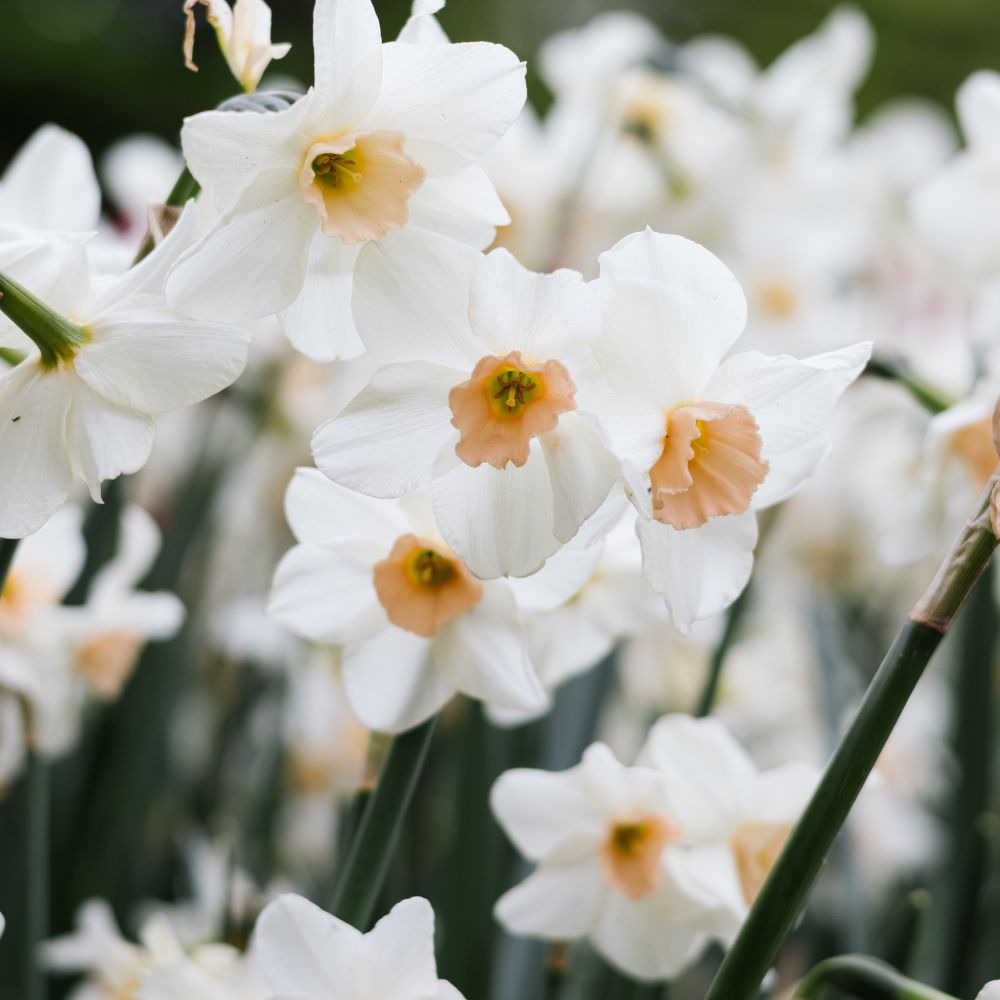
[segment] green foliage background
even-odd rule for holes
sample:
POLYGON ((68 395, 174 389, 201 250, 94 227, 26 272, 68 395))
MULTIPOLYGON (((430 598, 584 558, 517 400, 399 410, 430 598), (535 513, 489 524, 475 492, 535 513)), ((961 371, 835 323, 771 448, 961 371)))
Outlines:
MULTIPOLYGON (((144 130, 175 138, 181 117, 214 104, 232 91, 232 84, 207 32, 198 39, 199 75, 184 70, 180 52, 183 29, 182 0, 0 0, 0 163, 40 124, 51 119, 82 135, 97 154, 119 136, 144 130)), ((454 39, 488 39, 506 43, 531 62, 540 41, 554 30, 581 23, 598 11, 624 6, 643 11, 679 40, 710 30, 738 36, 764 63, 814 26, 833 5, 832 0, 631 0, 451 0, 441 19, 454 39)), ((950 104, 955 88, 970 71, 984 67, 1000 68, 1000 5, 994 0, 864 0, 860 4, 875 24, 879 42, 874 69, 861 95, 862 112, 893 95, 919 94, 950 104)), ((290 40, 296 46, 281 68, 307 82, 311 75, 309 37, 311 0, 272 0, 276 40, 290 40)), ((375 0, 387 37, 392 37, 406 16, 410 0, 375 0)), ((544 103, 542 86, 533 78, 533 98, 544 103)))

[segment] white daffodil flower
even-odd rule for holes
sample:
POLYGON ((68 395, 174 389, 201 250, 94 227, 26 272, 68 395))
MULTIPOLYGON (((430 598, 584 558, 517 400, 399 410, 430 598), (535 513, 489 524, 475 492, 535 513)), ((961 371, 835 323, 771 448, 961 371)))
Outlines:
POLYGON ((669 979, 695 960, 710 940, 730 937, 739 922, 738 892, 726 842, 735 824, 725 801, 713 795, 713 781, 731 748, 702 740, 687 748, 674 773, 663 774, 647 766, 625 767, 603 743, 589 747, 578 766, 559 773, 525 769, 506 771, 492 788, 491 803, 494 814, 521 854, 539 865, 533 874, 498 900, 494 913, 508 932, 560 941, 586 937, 606 959, 640 980, 669 979))
POLYGON ((733 906, 745 912, 757 897, 801 813, 818 784, 820 771, 810 765, 796 762, 759 773, 748 755, 719 722, 678 714, 664 717, 655 724, 637 758, 637 764, 654 769, 679 786, 686 782, 697 782, 700 792, 713 800, 724 803, 728 814, 727 857, 715 859, 720 866, 735 871, 740 894, 733 906), (696 771, 690 765, 695 760, 711 763, 711 767, 696 771))
POLYGON ((563 270, 545 276, 526 271, 503 249, 484 256, 441 237, 400 233, 366 249, 357 267, 355 314, 367 348, 383 364, 366 387, 339 415, 318 429, 312 441, 317 466, 332 480, 372 496, 397 497, 430 482, 436 521, 447 543, 478 577, 525 576, 537 570, 601 504, 620 471, 592 416, 596 397, 607 390, 587 346, 600 329, 594 299, 578 273, 563 270))
POLYGON ((958 90, 956 109, 967 147, 914 193, 911 204, 918 227, 944 259, 976 278, 993 276, 1000 265, 1000 240, 997 227, 1000 222, 1000 189, 996 183, 1000 172, 1000 73, 983 70, 971 75, 958 90))
POLYGON ((58 302, 42 305, 0 275, 0 309, 16 320, 37 345, 24 361, 0 375, 0 464, 6 471, 0 491, 0 537, 19 538, 38 530, 68 498, 75 481, 83 480, 97 502, 102 481, 139 470, 149 458, 157 415, 198 402, 230 385, 241 374, 247 358, 248 334, 232 326, 185 319, 162 302, 161 291, 165 274, 180 252, 190 244, 199 223, 189 210, 164 242, 144 262, 118 278, 91 281, 83 274, 79 283, 62 288, 58 302))
POLYGON ((391 1000, 462 1000, 461 994, 450 984, 438 978, 434 950, 434 913, 429 903, 420 897, 402 900, 365 935, 301 897, 286 894, 267 906, 258 920, 251 951, 270 990, 269 1000, 294 997, 298 1000, 363 1000, 370 997, 391 1000))
POLYGON ((757 532, 754 511, 784 499, 800 486, 831 447, 827 429, 835 402, 866 365, 872 345, 864 343, 800 361, 787 356, 767 357, 753 351, 724 358, 745 325, 747 303, 737 282, 721 262, 705 249, 680 237, 647 231, 627 237, 600 257, 601 273, 597 286, 605 334, 593 342, 594 352, 615 392, 599 414, 622 465, 627 488, 639 514, 637 525, 647 580, 664 599, 674 627, 682 631, 730 604, 744 587, 751 571, 757 532))
POLYGON ((1000 1000, 1000 980, 995 980, 986 984, 977 996, 976 1000, 1000 1000))
POLYGON ((292 49, 289 43, 271 43, 272 12, 268 4, 262 0, 236 0, 232 8, 226 0, 185 0, 184 9, 187 19, 184 47, 187 68, 198 71, 193 61, 193 51, 195 32, 194 8, 200 4, 208 8, 208 20, 215 30, 219 46, 233 75, 246 92, 255 90, 271 61, 283 58, 292 49))
POLYGON ((342 663, 347 697, 355 714, 369 729, 400 733, 437 712, 458 691, 508 709, 530 711, 545 703, 545 694, 527 657, 516 602, 504 581, 478 581, 436 532, 432 517, 416 502, 409 504, 367 498, 331 482, 316 470, 299 469, 289 487, 285 511, 299 545, 286 554, 277 569, 269 609, 272 616, 306 639, 343 646, 342 663))
POLYGON ((180 262, 168 282, 168 296, 175 305, 193 314, 240 321, 277 313, 294 346, 320 361, 355 356, 362 352, 351 317, 352 274, 361 247, 405 226, 440 232, 482 248, 493 240, 496 225, 510 221, 485 173, 473 164, 514 122, 525 100, 524 67, 506 47, 485 43, 382 43, 372 0, 317 0, 314 16, 315 87, 282 113, 208 112, 186 120, 181 141, 191 170, 223 216, 222 223, 180 262))

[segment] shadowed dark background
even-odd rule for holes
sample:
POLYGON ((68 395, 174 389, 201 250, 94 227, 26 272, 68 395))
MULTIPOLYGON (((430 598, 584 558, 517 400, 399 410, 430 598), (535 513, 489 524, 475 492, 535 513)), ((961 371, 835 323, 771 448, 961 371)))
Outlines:
MULTIPOLYGON (((175 139, 182 116, 216 104, 235 90, 209 31, 198 35, 199 75, 185 70, 181 55, 183 29, 182 0, 0 0, 0 91, 4 120, 0 135, 0 163, 5 163, 24 139, 42 122, 53 120, 83 136, 97 156, 112 140, 143 130, 175 139)), ((484 39, 506 43, 531 63, 539 42, 554 30, 583 23, 593 13, 619 6, 642 10, 677 39, 711 30, 733 34, 747 45, 759 60, 766 62, 794 40, 813 29, 833 3, 825 0, 639 0, 629 3, 582 0, 452 0, 440 19, 455 40, 484 39)), ((893 95, 919 93, 949 104, 956 87, 974 68, 1000 68, 1000 8, 994 0, 864 0, 860 5, 875 24, 878 42, 874 69, 861 94, 862 112, 893 95)), ((310 0, 273 0, 275 41, 292 41, 294 48, 279 68, 307 82, 311 79, 310 0)), ((386 38, 393 38, 406 17, 410 0, 376 0, 386 38)), ((537 77, 532 78, 532 98, 544 104, 545 96, 537 77)))

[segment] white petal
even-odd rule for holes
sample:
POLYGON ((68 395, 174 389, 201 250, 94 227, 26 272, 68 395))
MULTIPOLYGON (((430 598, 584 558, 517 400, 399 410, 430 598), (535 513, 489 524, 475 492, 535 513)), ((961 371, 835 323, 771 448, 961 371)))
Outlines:
POLYGON ((753 801, 751 819, 759 822, 782 823, 796 821, 815 791, 821 776, 820 772, 815 766, 800 762, 792 762, 759 774, 752 789, 753 801))
POLYGON ((209 111, 186 118, 181 131, 181 143, 187 164, 218 210, 224 214, 232 210, 250 187, 264 174, 285 175, 288 179, 289 191, 295 183, 295 174, 300 169, 302 153, 296 135, 304 119, 311 111, 312 97, 305 97, 283 111, 262 113, 254 111, 209 111))
POLYGON ((352 709, 362 723, 375 731, 397 733, 412 728, 435 714, 454 693, 454 689, 435 668, 430 655, 431 641, 391 625, 385 631, 358 645, 345 650, 342 659, 346 692, 352 709))
POLYGON ((342 644, 366 638, 386 621, 374 589, 372 568, 380 553, 365 543, 343 543, 335 546, 322 547, 311 544, 299 544, 286 553, 277 567, 268 607, 269 616, 302 637, 319 642, 342 644))
POLYGON ((407 230, 389 233, 383 240, 366 245, 355 268, 353 307, 356 326, 367 350, 384 363, 413 360, 433 361, 470 372, 480 358, 481 347, 471 334, 468 321, 469 295, 473 274, 481 255, 474 250, 448 238, 420 230, 407 230))
POLYGON ((71 490, 73 478, 65 441, 66 421, 70 403, 70 388, 66 377, 57 372, 47 373, 34 361, 26 361, 0 376, 0 466, 3 470, 3 485, 0 489, 0 538, 21 538, 38 530, 66 500, 71 490))
POLYGON ((506 771, 496 781, 491 791, 490 802, 493 813, 519 852, 530 860, 540 861, 558 851, 564 856, 573 851, 595 850, 606 832, 607 817, 591 798, 582 768, 578 766, 559 772, 522 768, 506 771))
POLYGON ((863 343, 801 360, 786 356, 766 357, 756 352, 743 353, 727 359, 706 387, 704 398, 714 401, 740 403, 749 409, 757 422, 763 442, 761 456, 770 466, 766 479, 754 494, 753 505, 756 509, 778 502, 799 487, 829 450, 831 443, 828 431, 834 407, 842 394, 863 370, 871 354, 872 343, 863 343))
POLYGON ((287 520, 297 540, 318 545, 331 545, 342 542, 365 541, 385 546, 387 550, 399 536, 413 530, 396 503, 370 498, 334 483, 317 469, 298 468, 286 493, 285 508, 287 520))
POLYGON ((670 332, 675 337, 685 333, 696 335, 704 341, 703 349, 714 356, 716 363, 734 343, 746 324, 747 310, 746 299, 737 280, 722 261, 702 246, 680 236, 657 233, 648 228, 624 238, 599 257, 601 278, 642 281, 680 293, 695 305, 698 315, 697 330, 674 329, 670 332))
POLYGON ((92 326, 93 340, 77 353, 74 366, 80 378, 105 398, 141 413, 158 414, 198 402, 231 385, 241 374, 246 363, 249 337, 242 329, 228 325, 186 320, 162 309, 110 313, 92 326))
POLYGON ((351 1000, 355 995, 356 984, 352 972, 356 954, 362 940, 362 934, 351 926, 326 913, 303 897, 283 895, 266 907, 258 919, 254 936, 253 953, 261 973, 270 990, 289 996, 308 996, 321 995, 332 1000, 351 1000))
POLYGON ((576 534, 583 522, 596 512, 619 477, 620 471, 619 463, 606 447, 599 434, 588 420, 573 412, 562 414, 556 429, 541 436, 540 441, 551 479, 554 507, 554 534, 559 541, 566 543, 576 534))
POLYGON ((554 514, 552 485, 542 449, 533 443, 526 463, 521 469, 510 464, 501 471, 485 464, 475 469, 456 459, 453 467, 433 480, 432 488, 435 517, 444 538, 474 574, 484 579, 506 576, 526 576, 536 571, 560 545, 553 533, 554 514))
POLYGON ((694 622, 721 611, 736 599, 747 583, 753 566, 753 551, 757 538, 757 525, 753 511, 744 514, 715 517, 699 528, 678 531, 670 526, 644 517, 638 517, 636 528, 643 552, 643 572, 653 589, 663 597, 673 627, 685 634, 694 622))
POLYGON ((320 426, 313 436, 312 446, 317 468, 334 481, 374 497, 399 497, 429 481, 441 450, 456 434, 447 400, 449 390, 461 381, 462 374, 435 364, 411 362, 389 365, 375 373, 368 386, 335 418, 320 426))
POLYGON ((756 780, 756 770, 748 755, 716 719, 697 719, 683 715, 671 715, 660 719, 653 727, 637 759, 637 764, 657 769, 668 778, 673 814, 685 829, 686 836, 692 840, 727 840, 738 824, 746 818, 750 805, 750 794, 756 780))
POLYGON ((509 933, 553 940, 574 939, 588 934, 597 922, 608 892, 606 880, 598 862, 593 858, 574 865, 542 867, 499 899, 494 910, 495 917, 509 933))
POLYGON ((956 96, 956 107, 964 135, 970 145, 987 149, 1000 147, 1000 73, 980 69, 968 77, 960 87, 956 96))
POLYGON ((435 143, 453 155, 451 170, 467 165, 492 147, 518 116, 526 100, 525 67, 511 51, 500 45, 475 41, 474 43, 423 45, 390 42, 384 46, 382 89, 374 108, 363 124, 368 128, 381 128, 403 132, 407 138, 435 143))
POLYGON ((516 604, 510 591, 500 582, 484 585, 482 600, 468 612, 441 626, 434 637, 432 654, 438 670, 457 690, 488 703, 516 710, 532 711, 546 706, 547 696, 528 659, 516 604))
POLYGON ((397 903, 390 912, 379 921, 366 937, 365 949, 374 963, 369 970, 368 987, 373 997, 391 997, 396 1000, 420 1000, 433 995, 438 985, 434 947, 434 912, 428 900, 420 898, 410 898, 397 903))
POLYGON ((363 353, 364 348, 354 326, 351 303, 354 269, 361 247, 346 244, 317 230, 310 249, 305 279, 302 289, 295 301, 279 315, 281 326, 294 347, 309 357, 322 362, 353 358, 363 353))
POLYGON ((101 196, 90 153, 81 139, 57 126, 49 124, 38 129, 19 151, 2 177, 0 192, 4 221, 17 223, 36 229, 59 231, 88 231, 96 229, 99 220, 101 196))
POLYGON ((616 277, 609 279, 598 279, 597 287, 606 335, 593 342, 594 355, 612 386, 620 395, 653 403, 665 413, 679 404, 700 398, 703 387, 717 367, 721 358, 720 339, 715 337, 712 312, 687 289, 616 277))
POLYGON ((579 535, 572 545, 567 545, 549 557, 542 568, 530 576, 510 579, 508 583, 521 609, 530 612, 554 610, 569 601, 582 590, 594 574, 601 557, 602 546, 599 542, 587 546, 579 545, 579 535))
POLYGON ((328 126, 333 132, 353 125, 368 111, 378 94, 382 71, 382 50, 380 24, 371 0, 316 0, 313 18, 313 34, 316 98, 324 108, 328 126))
POLYGON ((290 306, 300 294, 305 277, 312 237, 319 225, 319 217, 314 208, 297 191, 291 195, 233 215, 181 258, 168 278, 166 288, 167 298, 173 307, 185 314, 237 322, 273 315, 290 306))
POLYGON ((444 235, 478 249, 483 249, 495 241, 496 227, 507 225, 511 219, 486 172, 478 166, 471 166, 442 177, 428 177, 411 199, 409 205, 409 225, 444 235))
POLYGON ((570 270, 559 270, 550 274, 540 274, 527 270, 507 250, 500 248, 482 258, 475 273, 469 303, 469 316, 474 333, 484 342, 492 353, 502 354, 516 348, 533 359, 563 359, 568 352, 596 337, 600 330, 593 289, 584 283, 581 274, 570 270))
POLYGON ((101 482, 136 472, 146 464, 152 448, 155 424, 152 417, 112 403, 91 389, 80 379, 72 379, 72 402, 67 425, 67 444, 75 467, 86 483, 95 502, 101 502, 101 482))

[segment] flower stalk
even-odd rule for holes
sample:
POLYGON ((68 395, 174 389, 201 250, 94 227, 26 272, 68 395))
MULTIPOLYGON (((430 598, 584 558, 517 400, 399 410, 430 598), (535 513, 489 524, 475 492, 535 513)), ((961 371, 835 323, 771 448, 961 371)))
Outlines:
POLYGON ((834 986, 863 1000, 957 1000, 950 995, 903 976, 884 963, 865 956, 848 955, 827 960, 816 966, 800 983, 794 995, 797 1000, 818 1000, 824 987, 834 986))
POLYGON ((377 783, 353 835, 343 874, 334 890, 331 909, 339 918, 362 930, 367 930, 371 923, 380 892, 384 884, 436 727, 436 718, 433 718, 398 736, 393 740, 377 783))
POLYGON ((49 852, 50 793, 48 764, 34 751, 29 757, 25 782, 27 799, 25 834, 25 856, 27 863, 25 914, 25 944, 23 958, 23 995, 26 1000, 44 1000, 46 995, 44 974, 37 957, 38 946, 48 937, 50 893, 49 852))
POLYGON ((43 366, 47 369, 55 368, 62 362, 72 359, 81 345, 89 341, 89 335, 84 328, 77 326, 58 314, 9 277, 0 272, 0 310, 33 341, 41 353, 43 366))
POLYGON ((854 720, 831 759, 819 785, 773 869, 710 988, 706 1000, 752 1000, 799 913, 840 830, 926 666, 973 587, 986 568, 998 543, 990 523, 989 502, 999 476, 995 472, 986 491, 925 593, 902 626, 878 670, 854 720))

